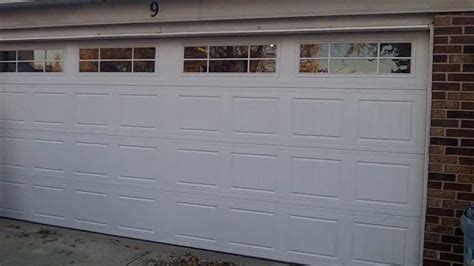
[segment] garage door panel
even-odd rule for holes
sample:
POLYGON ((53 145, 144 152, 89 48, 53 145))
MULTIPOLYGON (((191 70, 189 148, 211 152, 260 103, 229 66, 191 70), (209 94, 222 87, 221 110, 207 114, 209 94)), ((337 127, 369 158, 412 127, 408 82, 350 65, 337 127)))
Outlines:
POLYGON ((64 185, 51 182, 46 182, 38 181, 33 183, 32 190, 34 199, 33 214, 37 219, 42 220, 46 222, 53 222, 55 223, 62 222, 69 218, 70 213, 69 212, 70 193, 64 185))
POLYGON ((98 188, 94 188, 91 186, 74 186, 72 194, 72 200, 74 203, 72 206, 72 213, 73 223, 77 227, 95 231, 96 230, 103 232, 106 230, 111 230, 110 227, 111 219, 114 218, 111 206, 110 191, 105 190, 98 188))
POLYGON ((105 141, 90 139, 76 139, 72 145, 73 157, 71 161, 72 165, 72 169, 74 176, 80 179, 103 180, 109 177, 109 172, 111 168, 110 162, 111 158, 110 144, 105 141))
POLYGON ((157 94, 146 94, 130 93, 126 94, 120 94, 120 129, 126 131, 136 132, 145 131, 151 131, 153 132, 157 130, 159 126, 159 120, 157 116, 149 114, 157 114, 160 112, 159 108, 160 104, 159 99, 157 94))
POLYGON ((49 137, 41 137, 37 136, 32 141, 32 152, 31 156, 32 160, 33 174, 41 175, 52 176, 64 177, 66 170, 70 170, 70 166, 68 158, 68 143, 66 138, 57 136, 53 138, 49 137))
POLYGON ((8 180, 3 177, 0 181, 0 213, 8 217, 18 218, 23 217, 27 214, 27 212, 30 200, 28 196, 26 196, 19 198, 18 195, 28 195, 29 191, 26 183, 18 180, 8 180))
POLYGON ((111 126, 112 121, 112 117, 115 116, 115 109, 113 105, 113 100, 111 95, 107 93, 99 93, 95 92, 91 93, 81 92, 83 93, 74 93, 74 127, 85 128, 91 128, 92 131, 95 128, 106 128, 111 126))
POLYGON ((27 96, 26 92, 22 91, 13 90, 11 91, 0 91, 0 121, 5 127, 14 126, 21 126, 26 123, 29 115, 27 107, 27 96))
POLYGON ((43 127, 57 129, 65 129, 66 125, 68 117, 68 113, 71 112, 67 109, 72 105, 71 98, 63 91, 34 91, 31 101, 32 101, 31 107, 32 105, 33 123, 36 125, 43 127), (44 106, 48 106, 48 108, 44 108, 44 106))
POLYGON ((133 185, 155 185, 162 181, 163 177, 160 170, 163 168, 163 148, 157 142, 143 141, 122 141, 112 147, 113 154, 116 154, 115 160, 112 162, 110 170, 112 173, 112 177, 117 177, 117 181, 125 186, 128 184, 133 185))
POLYGON ((28 155, 28 148, 29 150, 28 140, 22 137, 16 137, 12 136, 0 135, 0 149, 3 153, 0 153, 0 171, 12 174, 24 174, 27 170, 27 165, 29 160, 28 155))

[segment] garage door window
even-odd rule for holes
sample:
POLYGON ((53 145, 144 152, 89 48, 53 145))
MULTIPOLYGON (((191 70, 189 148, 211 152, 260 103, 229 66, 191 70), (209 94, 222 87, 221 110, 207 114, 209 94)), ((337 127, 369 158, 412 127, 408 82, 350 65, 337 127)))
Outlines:
POLYGON ((205 73, 276 73, 276 57, 277 45, 273 44, 266 45, 246 45, 224 46, 198 46, 184 47, 184 67, 183 72, 188 73, 198 72, 205 73))
POLYGON ((400 73, 404 74, 411 73, 411 43, 309 43, 300 45, 299 73, 324 73, 347 74, 389 74, 400 73))
POLYGON ((140 47, 138 48, 96 48, 80 49, 79 71, 82 72, 155 72, 155 67, 156 53, 154 47, 140 47))
POLYGON ((20 50, 0 51, 0 72, 63 72, 63 50, 57 49, 46 50, 43 49, 39 50, 20 50))

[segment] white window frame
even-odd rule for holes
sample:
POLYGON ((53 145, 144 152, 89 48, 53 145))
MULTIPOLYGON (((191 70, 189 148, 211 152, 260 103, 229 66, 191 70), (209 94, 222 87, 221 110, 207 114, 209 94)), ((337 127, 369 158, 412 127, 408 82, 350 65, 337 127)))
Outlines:
POLYGON ((0 63, 15 63, 15 72, 0 72, 0 75, 62 75, 67 72, 66 68, 67 56, 67 51, 66 47, 45 47, 47 48, 41 47, 42 48, 34 47, 22 47, 18 48, 18 47, 14 48, 2 47, 0 51, 15 51, 16 55, 15 60, 9 61, 2 60, 0 63), (45 50, 45 60, 19 60, 18 55, 18 51, 25 51, 28 50, 45 50), (22 72, 18 71, 18 63, 26 63, 29 62, 43 62, 43 71, 22 72), (56 72, 50 72, 46 71, 46 62, 62 62, 62 71, 56 72), (62 60, 47 60, 46 55, 48 50, 62 50, 62 60))

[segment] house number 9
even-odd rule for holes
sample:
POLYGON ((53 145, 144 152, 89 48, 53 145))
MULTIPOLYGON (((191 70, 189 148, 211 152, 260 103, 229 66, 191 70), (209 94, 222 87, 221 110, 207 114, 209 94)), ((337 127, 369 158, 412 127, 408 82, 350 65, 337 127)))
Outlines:
POLYGON ((159 12, 160 9, 159 4, 156 0, 155 0, 151 2, 149 7, 151 12, 151 17, 156 17, 159 12))

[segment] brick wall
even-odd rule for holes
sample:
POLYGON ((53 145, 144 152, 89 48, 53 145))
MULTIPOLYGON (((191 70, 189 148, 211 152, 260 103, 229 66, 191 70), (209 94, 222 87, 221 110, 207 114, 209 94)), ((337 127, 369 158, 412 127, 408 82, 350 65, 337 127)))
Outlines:
POLYGON ((432 112, 429 160, 428 192, 424 249, 424 265, 462 265, 463 257, 463 247, 462 232, 459 227, 460 217, 464 208, 474 201, 473 187, 474 183, 474 13, 469 14, 461 14, 439 15, 435 17, 435 40, 433 62, 432 112))

